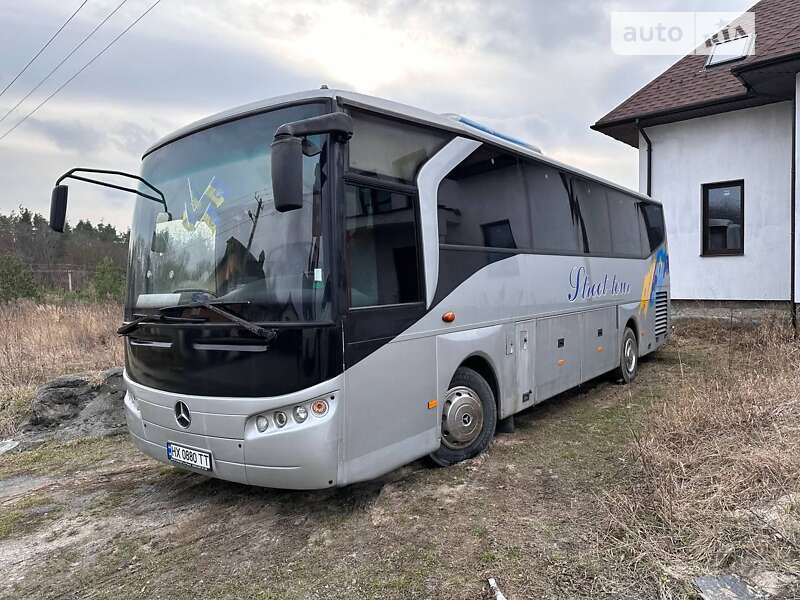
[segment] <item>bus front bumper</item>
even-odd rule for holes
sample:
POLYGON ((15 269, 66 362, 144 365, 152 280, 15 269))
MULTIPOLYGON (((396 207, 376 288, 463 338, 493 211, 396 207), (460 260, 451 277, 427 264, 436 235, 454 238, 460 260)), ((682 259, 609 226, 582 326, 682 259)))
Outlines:
POLYGON ((302 391, 282 396, 263 398, 229 398, 192 396, 157 390, 133 382, 126 376, 125 411, 129 432, 134 443, 142 452, 162 462, 208 476, 251 485, 289 489, 319 489, 337 485, 338 477, 341 401, 341 378, 337 377, 302 391), (172 462, 166 453, 168 442, 211 454, 211 471, 172 462), (189 424, 185 427, 186 419, 179 419, 180 403, 189 413, 189 424), (295 407, 303 407, 308 415, 304 418, 295 416, 295 407), (283 421, 279 413, 286 416, 285 424, 279 426, 283 421), (315 402, 317 414, 311 408, 315 402))

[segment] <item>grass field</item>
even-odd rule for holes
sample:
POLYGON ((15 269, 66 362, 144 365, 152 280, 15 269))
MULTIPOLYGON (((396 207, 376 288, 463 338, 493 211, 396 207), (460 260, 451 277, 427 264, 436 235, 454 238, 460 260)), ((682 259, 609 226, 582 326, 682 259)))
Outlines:
POLYGON ((0 437, 12 435, 27 412, 36 386, 62 374, 97 371, 123 364, 123 345, 115 332, 122 320, 122 306, 114 303, 102 303, 40 304, 28 301, 13 304, 0 304, 0 407, 0 437))
MULTIPOLYGON (((640 377, 628 387, 600 379, 519 414, 516 433, 499 435, 485 455, 448 469, 434 469, 419 461, 375 481, 337 490, 293 492, 252 488, 181 472, 137 454, 125 436, 49 444, 0 459, 0 597, 33 597, 360 598, 488 598, 486 578, 495 577, 508 598, 696 598, 689 581, 700 574, 737 573, 784 598, 800 598, 800 347, 783 329, 769 323, 756 327, 724 321, 682 321, 668 346, 642 363, 640 377)), ((84 323, 76 340, 68 326, 57 339, 72 339, 40 360, 31 349, 21 375, 0 390, 22 389, 73 359, 78 370, 110 367, 118 308, 104 307, 95 329, 84 323), (74 348, 93 335, 96 365, 74 348)), ((29 314, 15 330, 23 337, 37 319, 29 314)))

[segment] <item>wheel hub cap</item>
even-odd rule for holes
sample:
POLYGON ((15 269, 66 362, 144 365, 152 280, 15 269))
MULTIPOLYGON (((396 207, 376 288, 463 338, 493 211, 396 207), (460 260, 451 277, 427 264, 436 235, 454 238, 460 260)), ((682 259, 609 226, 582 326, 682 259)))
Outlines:
POLYGON ((446 397, 442 413, 442 441, 447 448, 456 449, 463 448, 470 445, 481 433, 483 424, 483 409, 482 404, 476 392, 468 387, 459 386, 449 390, 446 397))
POLYGON ((637 357, 636 356, 635 346, 633 340, 627 339, 625 344, 624 353, 626 369, 630 374, 635 370, 637 357))

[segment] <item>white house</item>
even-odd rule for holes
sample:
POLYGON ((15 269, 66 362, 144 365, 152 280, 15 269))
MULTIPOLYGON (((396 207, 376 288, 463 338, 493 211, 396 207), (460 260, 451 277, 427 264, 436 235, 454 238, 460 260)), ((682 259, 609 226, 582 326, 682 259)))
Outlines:
POLYGON ((755 35, 716 46, 711 56, 688 55, 597 122, 592 128, 639 149, 641 190, 663 202, 668 231, 672 295, 673 299, 800 302, 800 266, 798 262, 800 217, 796 209, 798 93, 800 81, 800 0, 762 0, 750 10, 756 13, 755 35), (755 55, 745 54, 750 44, 754 44, 755 55))

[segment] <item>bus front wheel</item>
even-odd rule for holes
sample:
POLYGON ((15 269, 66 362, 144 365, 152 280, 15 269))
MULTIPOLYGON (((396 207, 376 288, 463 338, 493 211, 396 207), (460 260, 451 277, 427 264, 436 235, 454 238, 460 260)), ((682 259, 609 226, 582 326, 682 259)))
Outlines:
POLYGON ((620 362, 616 372, 616 376, 621 383, 627 384, 632 382, 638 373, 639 359, 638 341, 634 332, 630 327, 626 327, 622 339, 620 350, 620 362))
POLYGON ((439 449, 430 455, 433 462, 440 466, 448 466, 472 458, 485 450, 492 441, 497 421, 497 412, 495 398, 491 388, 485 379, 475 371, 466 367, 459 367, 452 379, 442 406, 441 431, 441 444, 439 449))

